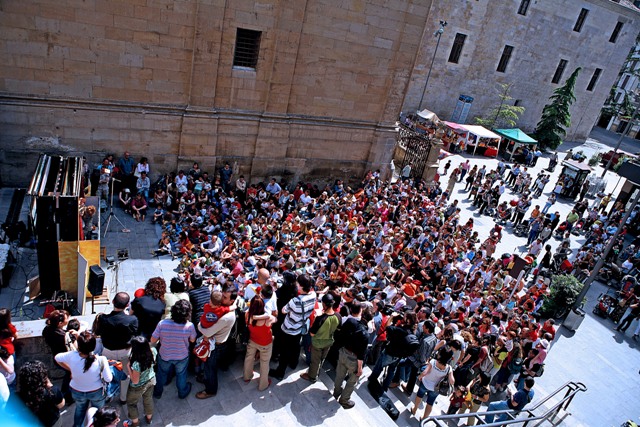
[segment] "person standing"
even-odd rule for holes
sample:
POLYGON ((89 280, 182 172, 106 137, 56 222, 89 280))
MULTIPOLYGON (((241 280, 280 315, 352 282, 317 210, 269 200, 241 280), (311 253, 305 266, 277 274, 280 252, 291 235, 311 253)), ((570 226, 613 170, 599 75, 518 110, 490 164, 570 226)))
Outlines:
POLYGON ((157 355, 156 349, 151 347, 148 340, 142 336, 136 336, 131 339, 131 352, 130 357, 126 364, 128 373, 130 371, 131 384, 128 390, 127 396, 128 414, 132 421, 134 426, 139 425, 138 402, 142 396, 145 416, 147 424, 151 423, 154 408, 152 395, 156 381, 154 367, 157 355))
POLYGON ((369 336, 367 325, 361 320, 362 306, 360 303, 354 301, 349 307, 350 316, 344 323, 341 328, 341 342, 344 342, 344 346, 340 348, 334 386, 333 396, 344 409, 354 408, 355 404, 350 398, 362 373, 363 365, 369 341, 369 336), (343 383, 346 378, 346 383, 343 389, 343 383))
POLYGON ((308 323, 315 306, 316 299, 316 295, 312 288, 313 283, 310 277, 306 274, 302 274, 297 277, 297 281, 299 285, 300 289, 299 295, 291 299, 288 304, 283 307, 282 312, 286 315, 282 326, 281 345, 279 349, 279 364, 277 368, 270 370, 269 375, 279 380, 283 380, 287 366, 294 370, 297 367, 300 354, 301 339, 309 330, 308 323))
POLYGON ((196 398, 201 399, 207 399, 216 395, 218 390, 218 359, 226 352, 227 343, 230 333, 236 321, 236 308, 235 301, 237 297, 237 289, 232 285, 226 285, 223 289, 220 298, 211 297, 211 301, 221 301, 220 305, 224 306, 229 308, 229 312, 219 318, 215 324, 208 328, 203 327, 201 323, 198 325, 198 329, 206 339, 215 339, 215 347, 212 351, 204 366, 204 371, 205 389, 196 394, 196 398))
POLYGON ((53 385, 48 376, 47 367, 40 361, 36 360, 27 362, 21 367, 19 374, 19 396, 24 403, 34 414, 44 426, 49 427, 54 425, 60 417, 60 410, 65 406, 65 400, 61 391, 58 387, 53 385))
POLYGON ((225 163, 223 168, 220 171, 220 183, 225 193, 228 193, 231 188, 230 184, 233 173, 233 171, 230 166, 229 163, 225 163))
POLYGON ((137 317, 138 321, 139 333, 149 339, 163 316, 165 308, 164 296, 166 292, 166 283, 164 279, 160 277, 155 277, 149 279, 145 287, 143 296, 134 299, 131 305, 131 313, 137 317))
POLYGON ((132 187, 134 180, 134 173, 136 164, 128 151, 125 151, 123 157, 119 159, 117 165, 119 170, 121 174, 121 178, 125 187, 132 187))
MULTIPOLYGON (((130 299, 129 295, 125 292, 118 292, 115 296, 112 301, 114 308, 111 313, 105 314, 99 317, 98 324, 98 329, 94 332, 101 337, 104 348, 102 354, 110 360, 116 360, 121 362, 125 373, 129 376, 128 365, 130 350, 130 340, 137 334, 138 328, 138 320, 134 315, 129 315, 126 311, 129 305, 130 299)), ((126 404, 127 391, 129 384, 129 379, 121 380, 120 397, 120 404, 126 404)))
POLYGON ((459 177, 458 182, 462 182, 462 181, 467 173, 468 173, 471 167, 469 160, 467 159, 460 167, 461 172, 459 177))
POLYGON ((245 316, 247 326, 249 330, 249 340, 244 362, 244 371, 243 376, 245 382, 251 382, 253 375, 253 368, 255 361, 256 351, 259 355, 260 366, 259 371, 260 373, 258 391, 262 391, 269 387, 270 381, 268 377, 269 367, 269 362, 271 357, 273 340, 271 326, 277 319, 265 310, 265 303, 260 295, 256 295, 251 301, 249 305, 249 309, 245 316))
MULTIPOLYGON (((507 389, 507 399, 503 401, 498 401, 490 403, 486 412, 511 409, 516 413, 518 413, 534 398, 534 392, 532 389, 535 383, 533 378, 528 377, 524 381, 524 388, 512 395, 511 389, 507 389)), ((494 422, 495 414, 489 414, 485 416, 485 423, 488 424, 494 422)), ((497 422, 508 420, 508 413, 498 415, 496 420, 497 422)))
POLYGON ((78 334, 77 339, 78 350, 61 353, 54 357, 56 362, 71 373, 71 392, 76 405, 74 417, 74 427, 79 427, 83 426, 85 415, 90 405, 99 409, 104 406, 106 398, 102 382, 112 382, 113 376, 106 357, 93 355, 96 345, 96 337, 90 332, 86 331, 78 334))
POLYGON ((158 366, 157 381, 154 387, 153 396, 158 399, 162 396, 164 386, 173 367, 176 373, 176 383, 179 399, 185 399, 191 391, 191 383, 187 382, 187 370, 190 344, 196 341, 196 330, 191 320, 191 304, 186 300, 179 300, 171 307, 171 318, 160 321, 152 335, 151 344, 161 343, 157 364, 158 366))
POLYGON ((321 368, 325 360, 334 341, 334 334, 341 322, 339 315, 336 315, 333 308, 335 301, 331 294, 325 294, 322 298, 323 314, 315 319, 310 331, 311 337, 311 361, 308 372, 301 374, 301 378, 314 383, 316 382, 321 368))
POLYGON ((412 167, 410 163, 408 163, 408 164, 404 166, 401 172, 401 175, 402 181, 405 181, 409 179, 411 174, 411 169, 412 167))
MULTIPOLYGON (((640 319, 640 303, 636 303, 629 306, 631 310, 627 316, 623 319, 615 329, 616 331, 620 332, 625 333, 626 331, 631 325, 634 319, 640 319)), ((638 337, 637 330, 632 339, 636 340, 638 337)))

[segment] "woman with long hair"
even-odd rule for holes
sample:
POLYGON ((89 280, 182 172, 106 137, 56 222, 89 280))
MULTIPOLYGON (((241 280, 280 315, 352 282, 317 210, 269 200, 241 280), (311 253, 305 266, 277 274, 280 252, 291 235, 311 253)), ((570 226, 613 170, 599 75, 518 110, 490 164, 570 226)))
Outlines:
POLYGON ((272 353, 273 339, 271 326, 277 319, 269 313, 266 313, 264 301, 260 295, 255 295, 251 301, 245 316, 250 335, 244 363, 244 381, 248 382, 252 380, 256 352, 259 352, 260 366, 259 370, 260 374, 258 390, 262 391, 269 387, 271 381, 268 377, 269 371, 269 363, 272 353))
POLYGON ((17 338, 17 331, 11 320, 11 311, 6 308, 0 308, 0 345, 6 348, 10 355, 12 355, 15 353, 14 342, 17 338))
POLYGON ((74 419, 74 427, 82 427, 85 415, 90 405, 99 408, 105 405, 106 394, 103 389, 102 381, 111 382, 113 377, 108 361, 105 356, 96 356, 94 352, 96 345, 96 337, 90 332, 86 331, 78 334, 77 339, 78 350, 58 354, 55 358, 56 362, 65 369, 71 372, 71 392, 76 404, 74 419))
POLYGON ((139 326, 139 333, 149 339, 151 335, 160 321, 165 311, 165 303, 164 298, 167 288, 165 280, 161 277, 154 277, 149 279, 145 287, 145 292, 143 296, 134 299, 131 304, 130 314, 134 315, 138 318, 139 326))
MULTIPOLYGON (((59 354, 67 351, 67 333, 65 329, 69 319, 69 315, 67 311, 63 310, 55 310, 48 315, 45 328, 43 330, 42 335, 46 343, 49 347, 54 358, 54 363, 63 370, 63 367, 55 361, 55 357, 59 354)), ((69 385, 71 380, 71 375, 69 371, 65 369, 61 389, 67 403, 72 405, 73 399, 70 393, 69 385)))
POLYGON ((58 420, 60 416, 59 411, 66 404, 62 393, 60 389, 52 384, 48 376, 47 370, 45 366, 42 362, 36 360, 24 363, 19 372, 19 395, 21 399, 40 421, 46 427, 53 426, 58 420))
POLYGON ((129 369, 131 382, 127 395, 128 414, 132 421, 134 426, 139 426, 138 402, 142 396, 146 422, 150 425, 153 415, 153 392, 156 381, 154 367, 156 356, 156 349, 151 347, 148 340, 143 336, 136 336, 131 339, 131 353, 129 361, 129 369))

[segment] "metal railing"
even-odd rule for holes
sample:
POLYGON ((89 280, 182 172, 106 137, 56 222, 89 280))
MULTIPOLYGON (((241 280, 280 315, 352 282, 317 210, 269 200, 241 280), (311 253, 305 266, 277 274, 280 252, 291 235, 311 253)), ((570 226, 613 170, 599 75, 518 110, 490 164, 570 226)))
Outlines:
POLYGON ((421 427, 425 427, 432 424, 439 427, 448 427, 451 425, 457 425, 458 420, 471 418, 475 419, 477 425, 481 425, 489 427, 495 427, 508 425, 521 424, 524 426, 538 426, 545 422, 553 419, 562 411, 566 411, 575 396, 578 392, 584 392, 588 389, 583 383, 577 382, 567 382, 545 398, 538 402, 530 408, 517 412, 510 410, 504 410, 470 413, 447 415, 432 416, 422 420, 421 427), (547 402, 563 392, 565 390, 564 397, 539 416, 533 413, 547 402), (489 414, 496 416, 506 414, 507 420, 485 423, 484 417, 489 414), (449 424, 452 420, 455 424, 449 424))

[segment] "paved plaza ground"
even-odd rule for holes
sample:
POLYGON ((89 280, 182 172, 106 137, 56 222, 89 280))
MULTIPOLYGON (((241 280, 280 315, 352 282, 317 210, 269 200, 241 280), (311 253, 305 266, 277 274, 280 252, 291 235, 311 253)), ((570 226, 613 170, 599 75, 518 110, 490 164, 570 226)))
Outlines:
MULTIPOLYGON (((395 423, 378 406, 368 393, 366 385, 367 368, 354 397, 355 409, 345 410, 331 397, 333 371, 323 373, 320 381, 312 385, 298 377, 307 367, 301 362, 298 370, 263 392, 258 392, 256 380, 246 385, 242 380, 241 363, 238 359, 228 372, 221 373, 221 386, 217 397, 204 401, 196 400, 194 392, 201 389, 193 377, 194 391, 186 400, 178 400, 174 384, 167 387, 163 397, 157 401, 153 425, 174 426, 218 425, 222 422, 235 426, 292 426, 296 425, 359 426, 418 426, 418 420, 410 416, 410 399, 395 389, 389 393, 402 415, 395 423)), ((573 414, 559 421, 557 425, 576 426, 617 426, 627 419, 640 420, 640 350, 640 343, 630 339, 635 323, 626 335, 613 331, 613 322, 594 316, 591 311, 600 293, 606 291, 606 287, 596 281, 587 296, 586 318, 575 334, 561 327, 547 359, 544 376, 536 380, 534 403, 568 381, 584 382, 589 391, 577 395, 569 410, 573 414)), ((124 233, 116 222, 102 242, 111 256, 120 248, 129 248, 130 259, 119 265, 117 289, 133 293, 135 289, 142 287, 148 278, 159 275, 168 280, 174 276, 178 261, 166 256, 157 259, 150 254, 159 239, 160 228, 149 223, 137 223, 117 208, 115 212, 131 232, 124 233)), ((477 209, 470 206, 463 191, 464 183, 458 183, 453 192, 452 199, 460 199, 462 206, 462 223, 472 217, 481 239, 486 238, 494 224, 490 217, 477 215, 477 209)), ((511 228, 507 227, 506 232, 495 253, 521 253, 524 249, 525 239, 510 235, 511 228)), ((0 306, 14 306, 25 294, 20 290, 3 289, 0 295, 0 306)), ((0 191, 0 218, 4 218, 11 194, 6 189, 0 191)), ((495 167, 497 160, 470 156, 471 164, 486 164, 488 169, 495 167)), ((608 172, 608 191, 619 191, 618 176, 608 172)), ((107 270, 106 282, 112 295, 116 292, 116 281, 112 270, 107 270)), ((565 217, 573 203, 562 200, 554 206, 565 217)), ((447 399, 440 397, 432 413, 437 416, 448 406, 447 399)), ((58 426, 71 425, 73 406, 65 411, 58 426)), ((607 149, 592 140, 577 149, 600 150, 607 149)), ((532 203, 543 206, 552 187, 549 183, 542 197, 532 203)), ((533 172, 534 176, 549 163, 547 159, 541 159, 533 172)), ((35 260, 29 249, 20 249, 26 262, 35 260)), ((572 237, 572 249, 583 244, 583 237, 572 237)), ((465 159, 460 156, 451 156, 452 169, 465 159)), ((36 269, 15 275, 18 280, 23 280, 21 274, 31 277, 36 269)), ((108 305, 98 305, 95 311, 110 311, 108 305)), ((550 242, 555 247, 559 242, 552 238, 550 242)), ((557 177, 561 170, 559 166, 553 175, 557 177)), ((512 198, 509 189, 505 200, 512 198)), ((443 177, 445 186, 448 177, 443 177)))

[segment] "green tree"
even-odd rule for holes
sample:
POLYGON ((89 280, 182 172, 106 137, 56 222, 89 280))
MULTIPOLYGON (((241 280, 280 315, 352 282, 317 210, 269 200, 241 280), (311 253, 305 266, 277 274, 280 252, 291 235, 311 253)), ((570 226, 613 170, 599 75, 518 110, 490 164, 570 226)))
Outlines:
POLYGON ((570 106, 575 100, 574 90, 576 81, 581 68, 578 66, 564 84, 564 85, 556 89, 550 97, 551 103, 546 105, 543 109, 541 118, 536 127, 535 134, 536 139, 540 142, 543 147, 556 148, 562 143, 563 138, 566 134, 565 128, 570 126, 571 122, 570 106))
POLYGON ((538 313, 545 318, 560 318, 565 317, 571 307, 575 302, 584 284, 578 280, 575 276, 567 274, 561 275, 554 275, 551 280, 550 293, 545 299, 543 304, 538 313))
POLYGON ((510 95, 512 84, 499 84, 496 90, 500 102, 494 107, 484 116, 475 118, 475 123, 490 129, 501 128, 512 128, 516 126, 520 116, 525 112, 525 107, 511 105, 507 102, 513 99, 510 95))

